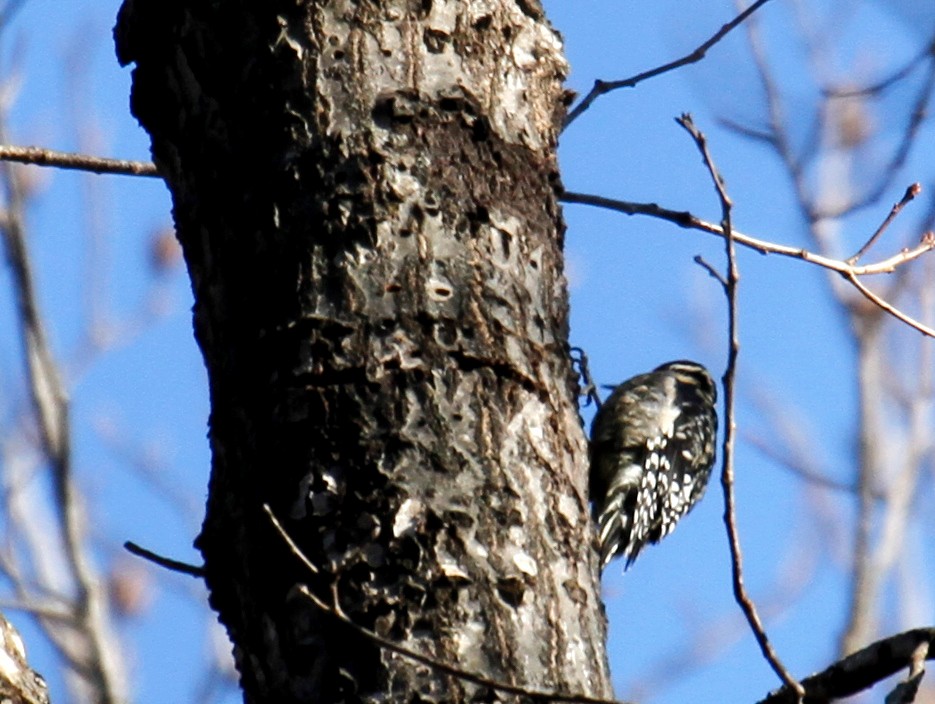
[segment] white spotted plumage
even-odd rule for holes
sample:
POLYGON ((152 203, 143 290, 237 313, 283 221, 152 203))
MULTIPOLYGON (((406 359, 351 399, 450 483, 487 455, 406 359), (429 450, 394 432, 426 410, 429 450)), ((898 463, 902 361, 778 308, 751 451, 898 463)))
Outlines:
POLYGON ((680 518, 692 508, 703 496, 714 460, 717 420, 715 407, 716 389, 712 378, 704 367, 694 362, 680 360, 662 365, 651 372, 634 377, 616 387, 595 416, 591 434, 589 487, 599 531, 602 569, 616 556, 625 556, 629 567, 646 543, 656 543, 671 532, 680 518))

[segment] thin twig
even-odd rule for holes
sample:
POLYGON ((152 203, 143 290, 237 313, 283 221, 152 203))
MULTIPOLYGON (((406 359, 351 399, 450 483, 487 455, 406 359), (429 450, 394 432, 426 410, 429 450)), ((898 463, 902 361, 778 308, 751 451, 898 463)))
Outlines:
POLYGON ((855 288, 869 300, 883 310, 926 336, 935 338, 935 328, 926 325, 898 309, 875 293, 863 284, 855 274, 847 272, 842 274, 855 288))
POLYGON ((122 545, 128 552, 142 558, 168 570, 201 579, 205 577, 205 571, 204 567, 194 565, 163 556, 142 547, 131 541, 127 541, 122 545))
MULTIPOLYGON (((753 237, 733 230, 731 239, 735 242, 763 254, 775 254, 801 260, 840 273, 864 295, 886 312, 928 336, 935 336, 933 329, 920 323, 874 294, 858 281, 859 276, 891 273, 903 264, 918 258, 935 249, 935 233, 926 232, 915 247, 904 249, 895 255, 870 265, 850 265, 845 261, 817 254, 806 249, 782 245, 753 237)), ((665 220, 686 229, 694 229, 721 237, 726 237, 723 227, 703 220, 687 211, 676 211, 664 208, 652 203, 637 203, 617 200, 594 195, 565 191, 561 197, 562 202, 585 204, 612 210, 629 215, 642 214, 665 220)))
MULTIPOLYGON (((754 237, 735 230, 732 234, 735 243, 763 254, 773 254, 798 259, 842 274, 849 273, 859 276, 886 274, 891 273, 904 263, 917 259, 935 248, 935 234, 928 232, 921 239, 918 245, 910 249, 905 249, 890 257, 870 265, 852 266, 845 261, 818 254, 803 248, 784 245, 754 237)), ((596 195, 565 191, 560 198, 563 202, 594 206, 629 215, 646 215, 667 221, 686 229, 696 230, 724 238, 725 234, 721 226, 704 220, 687 211, 678 211, 664 208, 654 203, 642 203, 619 200, 596 195)))
POLYGON ((900 201, 893 205, 890 211, 882 223, 866 242, 853 256, 845 261, 850 265, 854 265, 872 246, 906 205, 921 193, 922 187, 918 182, 908 186, 900 201))
POLYGON ((74 153, 62 152, 36 147, 22 147, 10 145, 0 145, 0 161, 8 161, 41 166, 48 166, 96 173, 153 177, 160 177, 155 165, 151 162, 112 159, 74 153))
POLYGON ((933 38, 926 47, 913 57, 902 67, 898 69, 889 76, 880 80, 876 83, 857 89, 831 88, 825 88, 821 91, 826 97, 837 98, 849 98, 875 95, 884 91, 913 72, 922 62, 925 58, 935 56, 935 38, 933 38))
POLYGON ((287 532, 281 524, 269 505, 264 503, 262 508, 269 518, 273 526, 286 542, 290 549, 313 574, 318 574, 319 570, 317 566, 309 560, 287 532))
POLYGON ((706 41, 688 54, 678 59, 663 65, 641 73, 626 79, 611 81, 596 80, 590 92, 567 115, 564 124, 565 129, 584 112, 588 109, 595 100, 602 95, 624 87, 633 87, 643 81, 668 72, 683 66, 698 62, 705 57, 706 53, 758 9, 770 0, 757 0, 728 23, 724 24, 719 30, 706 41))
MULTIPOLYGON (((302 584, 297 587, 298 591, 318 608, 334 617, 359 634, 375 643, 382 648, 400 655, 455 678, 497 691, 538 701, 549 701, 570 704, 576 703, 587 704, 626 704, 618 701, 579 695, 540 691, 491 679, 444 662, 432 657, 412 650, 393 641, 387 639, 355 622, 346 613, 341 606, 336 584, 331 584, 332 603, 328 604, 302 584)), ((314 573, 319 573, 319 569, 311 562, 285 530, 267 503, 262 506, 275 529, 295 556, 314 573)))
POLYGON ((725 245, 727 260, 727 274, 724 289, 728 304, 728 332, 729 344, 727 364, 723 378, 725 413, 725 431, 723 443, 723 461, 721 479, 725 504, 724 516, 731 556, 734 595, 746 618, 764 656, 780 679, 802 698, 805 690, 788 671, 771 645, 754 603, 747 593, 743 580, 742 554, 736 522, 734 488, 734 449, 736 429, 735 410, 735 374, 740 345, 738 332, 737 291, 739 280, 739 270, 737 265, 732 224, 732 203, 720 174, 708 149, 705 135, 694 125, 690 115, 684 114, 676 120, 692 137, 701 154, 717 192, 722 211, 722 229, 725 234, 725 245))
POLYGON ((728 284, 727 280, 713 265, 708 262, 700 255, 696 255, 693 260, 704 269, 709 275, 720 283, 722 287, 726 288, 728 284))

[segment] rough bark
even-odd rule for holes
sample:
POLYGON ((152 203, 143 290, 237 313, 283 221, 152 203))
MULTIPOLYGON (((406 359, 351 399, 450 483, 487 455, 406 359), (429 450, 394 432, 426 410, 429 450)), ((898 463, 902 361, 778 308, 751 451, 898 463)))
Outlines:
POLYGON ((401 644, 472 672, 534 689, 609 695, 603 620, 587 504, 585 448, 567 346, 567 306, 555 146, 564 105, 562 44, 535 0, 492 0, 488 2, 125 0, 115 33, 121 63, 134 62, 132 110, 152 137, 152 154, 172 193, 175 221, 195 292, 194 327, 210 379, 212 469, 206 518, 200 538, 212 603, 233 640, 247 702, 364 700, 427 701, 499 700, 506 697, 390 653, 341 625, 295 592, 301 582, 329 602, 333 588, 355 622, 401 644), (314 575, 289 553, 261 510, 267 502, 320 571, 314 575))

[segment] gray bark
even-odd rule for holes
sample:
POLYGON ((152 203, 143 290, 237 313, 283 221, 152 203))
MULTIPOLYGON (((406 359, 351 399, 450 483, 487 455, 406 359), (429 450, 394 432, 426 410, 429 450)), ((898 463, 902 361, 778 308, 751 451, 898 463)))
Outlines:
POLYGON ((403 645, 474 673, 535 689, 609 696, 604 624, 586 495, 586 453, 568 352, 567 301, 555 147, 564 109, 562 44, 535 0, 492 0, 488 2, 125 0, 115 32, 121 63, 135 62, 131 108, 152 137, 152 155, 172 194, 175 221, 195 292, 194 327, 210 379, 212 468, 206 519, 197 544, 203 552, 211 601, 231 635, 247 702, 500 700, 508 697, 387 652, 296 594, 300 583, 330 602, 333 588, 353 621, 403 645), (267 502, 320 572, 304 568, 270 526, 262 510, 267 502))

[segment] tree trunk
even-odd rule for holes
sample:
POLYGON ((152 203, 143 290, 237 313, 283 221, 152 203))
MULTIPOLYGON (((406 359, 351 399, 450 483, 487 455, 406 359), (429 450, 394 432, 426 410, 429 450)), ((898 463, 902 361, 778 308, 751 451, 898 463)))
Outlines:
POLYGON ((355 623, 415 651, 485 677, 534 689, 609 696, 603 619, 586 495, 587 461, 568 351, 567 306, 555 147, 564 105, 562 44, 535 0, 492 0, 488 2, 124 0, 115 34, 121 63, 134 62, 132 110, 151 136, 153 156, 172 193, 175 221, 195 292, 194 325, 210 379, 212 469, 206 519, 197 544, 203 552, 211 602, 231 636, 247 702, 500 700, 508 696, 390 652, 318 608, 294 588, 304 583, 326 603, 335 595, 355 623), (268 504, 319 571, 306 569, 270 525, 262 506, 268 504))

